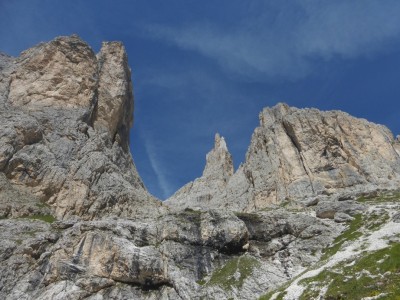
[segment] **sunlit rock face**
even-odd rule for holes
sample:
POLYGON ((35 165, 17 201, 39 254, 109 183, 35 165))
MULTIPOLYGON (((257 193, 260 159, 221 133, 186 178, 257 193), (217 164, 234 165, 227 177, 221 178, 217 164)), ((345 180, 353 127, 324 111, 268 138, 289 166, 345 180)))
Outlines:
POLYGON ((131 74, 125 49, 121 42, 105 42, 97 56, 99 72, 98 95, 98 102, 95 111, 94 127, 97 129, 105 128, 112 137, 119 133, 120 137, 125 139, 129 139, 129 130, 133 123, 133 109, 134 107, 132 89, 131 74))
POLYGON ((91 106, 95 96, 97 81, 97 65, 96 56, 88 45, 76 36, 69 37, 60 37, 48 43, 44 43, 23 52, 16 60, 16 67, 10 78, 10 82, 8 99, 9 103, 15 106, 22 106, 27 109, 40 109, 43 107, 76 108, 80 107, 87 108, 91 106))
MULTIPOLYGON (((212 201, 197 201, 185 206, 220 207, 226 207, 226 209, 251 211, 263 208, 273 204, 319 196, 336 195, 343 193, 357 193, 378 188, 392 188, 397 186, 400 180, 400 158, 398 152, 398 144, 391 133, 386 127, 353 117, 341 111, 320 111, 316 109, 297 109, 281 103, 272 108, 265 108, 260 114, 260 126, 254 131, 244 164, 229 178, 224 189, 213 192, 208 197, 212 201)), ((171 196, 167 203, 173 207, 177 201, 178 207, 183 202, 176 199, 185 199, 185 186, 178 195, 171 196)), ((186 194, 189 199, 193 198, 190 189, 186 194)))
MULTIPOLYGON (((285 292, 277 292, 276 297, 295 299, 324 291, 329 295, 330 277, 308 289, 291 280, 300 274, 315 275, 315 265, 328 272, 336 265, 342 266, 353 253, 362 258, 363 249, 381 260, 392 259, 391 247, 398 247, 400 232, 398 206, 400 194, 389 190, 398 187, 399 173, 399 143, 385 127, 354 118, 344 113, 292 108, 282 104, 264 110, 260 115, 260 125, 254 132, 245 162, 235 172, 225 139, 217 134, 213 149, 206 155, 206 165, 202 176, 178 191, 164 205, 147 191, 137 171, 129 150, 129 130, 133 122, 133 98, 130 71, 124 46, 118 42, 105 42, 97 55, 77 36, 57 38, 29 49, 16 58, 0 53, 0 241, 0 299, 14 300, 31 299, 256 299, 265 294, 268 300, 274 289, 284 284, 285 292), (388 251, 382 254, 372 252, 378 249, 388 251)), ((390 282, 395 270, 389 269, 380 274, 373 275, 390 282)), ((353 282, 366 273, 357 273, 354 278, 347 277, 340 282, 353 282)))

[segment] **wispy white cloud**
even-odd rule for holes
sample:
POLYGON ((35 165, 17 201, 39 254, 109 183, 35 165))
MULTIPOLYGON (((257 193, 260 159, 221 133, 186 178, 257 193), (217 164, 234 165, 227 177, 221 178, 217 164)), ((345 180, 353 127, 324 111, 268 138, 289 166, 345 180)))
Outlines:
POLYGON ((269 5, 255 5, 253 10, 247 10, 239 20, 237 24, 228 28, 219 22, 193 22, 181 27, 168 27, 157 25, 149 26, 150 36, 168 41, 182 48, 195 51, 218 62, 221 66, 231 72, 257 80, 262 80, 280 77, 292 79, 301 78, 312 72, 315 59, 329 60, 333 58, 349 59, 362 56, 370 56, 390 48, 390 42, 399 41, 400 33, 400 1, 395 0, 323 1, 270 1, 269 5))
POLYGON ((155 175, 156 175, 157 181, 163 195, 164 200, 166 198, 173 193, 174 190, 169 183, 167 179, 165 174, 164 169, 161 164, 155 147, 152 141, 147 134, 141 134, 144 143, 144 147, 152 169, 155 175))

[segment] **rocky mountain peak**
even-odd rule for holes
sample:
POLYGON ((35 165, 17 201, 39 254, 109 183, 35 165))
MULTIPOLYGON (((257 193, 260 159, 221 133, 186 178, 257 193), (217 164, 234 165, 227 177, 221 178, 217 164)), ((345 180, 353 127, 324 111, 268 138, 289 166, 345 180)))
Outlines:
POLYGON ((97 62, 95 54, 88 44, 83 41, 76 35, 59 37, 47 43, 42 43, 21 53, 16 61, 15 70, 11 75, 9 88, 8 101, 11 105, 31 110, 42 110, 45 108, 83 108, 88 109, 93 105, 93 101, 96 96, 97 80, 98 76, 97 71, 97 62))
POLYGON ((400 157, 400 135, 397 135, 394 145, 394 148, 400 157))
POLYGON ((39 200, 52 208, 53 214, 60 219, 75 217, 90 219, 105 215, 134 214, 137 209, 145 209, 151 206, 155 212, 162 205, 147 192, 133 162, 129 149, 129 131, 133 121, 133 95, 130 70, 124 46, 119 42, 105 42, 97 56, 86 42, 82 41, 77 35, 59 37, 35 46, 21 53, 19 57, 11 61, 7 56, 0 57, 0 115, 0 126, 4 132, 0 137, 0 171, 4 172, 11 184, 25 187, 39 200))
MULTIPOLYGON (((400 183, 400 163, 399 148, 391 132, 384 126, 371 123, 363 119, 358 119, 339 111, 322 111, 315 109, 299 109, 280 103, 273 107, 263 109, 259 116, 260 126, 254 131, 244 164, 232 175, 227 176, 228 182, 223 190, 214 189, 209 196, 210 202, 203 202, 203 209, 211 207, 217 208, 224 207, 239 211, 243 210, 250 211, 289 201, 349 193, 355 194, 380 187, 392 188, 400 183)), ((213 161, 221 162, 225 160, 214 150, 209 153, 211 166, 219 165, 213 161)), ((192 197, 189 192, 186 196, 189 202, 192 197)), ((173 196, 168 204, 174 206, 173 196)), ((193 201, 192 205, 198 207, 198 201, 193 201)), ((185 195, 179 195, 183 199, 185 195)))
POLYGON ((118 139, 126 151, 129 144, 129 130, 133 123, 133 93, 130 70, 126 53, 124 46, 119 42, 104 42, 99 53, 96 55, 87 43, 82 40, 76 35, 57 37, 49 42, 40 44, 25 51, 11 64, 9 59, 3 55, 1 59, 3 77, 8 71, 9 75, 0 81, 0 91, 6 94, 5 99, 8 104, 37 114, 49 110, 75 111, 76 116, 98 131, 107 132, 112 140, 118 139))
POLYGON ((217 133, 215 136, 215 141, 214 148, 207 154, 206 159, 206 164, 205 168, 203 172, 203 176, 212 180, 216 178, 226 180, 228 180, 230 176, 234 173, 234 168, 231 154, 229 153, 224 137, 222 137, 217 133))
POLYGON ((227 151, 227 146, 224 137, 222 137, 218 134, 220 133, 216 133, 215 135, 214 142, 214 150, 218 149, 222 149, 226 151, 227 151))
POLYGON ((286 114, 288 114, 292 108, 291 108, 285 103, 279 103, 272 107, 268 107, 264 108, 260 114, 259 113, 260 126, 265 127, 280 122, 286 114))
POLYGON ((205 207, 214 200, 214 196, 218 195, 223 192, 230 178, 234 172, 232 157, 229 151, 224 138, 217 133, 215 136, 213 149, 206 155, 206 164, 202 176, 187 184, 180 189, 163 203, 174 206, 177 205, 182 208, 189 207, 205 207))

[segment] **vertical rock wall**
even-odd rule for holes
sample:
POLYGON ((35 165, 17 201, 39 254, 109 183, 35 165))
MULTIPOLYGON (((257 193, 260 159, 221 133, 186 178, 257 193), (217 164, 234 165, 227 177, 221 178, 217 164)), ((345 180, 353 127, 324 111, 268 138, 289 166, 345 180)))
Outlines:
POLYGON ((147 192, 132 160, 129 148, 129 131, 133 121, 133 99, 131 78, 126 53, 122 44, 117 42, 104 43, 97 57, 88 45, 77 36, 59 37, 47 43, 43 43, 25 51, 16 60, 4 55, 0 57, 0 99, 3 104, 0 108, 0 125, 2 129, 0 136, 0 171, 4 172, 11 183, 28 189, 32 194, 51 207, 56 217, 64 219, 76 216, 86 219, 90 219, 109 214, 129 216, 146 216, 148 209, 156 214, 162 205, 147 192))

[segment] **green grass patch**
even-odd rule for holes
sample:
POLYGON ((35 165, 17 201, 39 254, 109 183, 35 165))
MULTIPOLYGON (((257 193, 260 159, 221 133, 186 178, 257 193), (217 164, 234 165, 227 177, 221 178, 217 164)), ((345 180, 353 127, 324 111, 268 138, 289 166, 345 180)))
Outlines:
POLYGON ((248 220, 249 221, 260 221, 261 219, 260 215, 253 213, 239 212, 235 212, 235 215, 240 219, 244 221, 248 220))
POLYGON ((354 220, 352 220, 350 224, 348 229, 346 230, 334 240, 331 247, 328 248, 323 251, 323 255, 321 259, 324 260, 330 257, 339 251, 343 244, 347 241, 355 240, 361 236, 362 236, 362 233, 358 231, 362 226, 363 224, 363 218, 361 214, 359 214, 354 216, 354 220))
POLYGON ((31 237, 35 237, 38 232, 41 232, 38 230, 29 230, 22 233, 28 235, 31 237))
POLYGON ((56 217, 55 219, 52 215, 31 215, 33 216, 29 216, 23 217, 23 218, 35 220, 39 220, 49 223, 54 223, 52 222, 56 221, 56 217))
POLYGON ((176 215, 177 219, 182 222, 188 224, 189 227, 196 224, 199 225, 201 221, 201 216, 202 212, 197 210, 189 209, 191 208, 186 208, 186 209, 180 212, 176 215))
POLYGON ((208 282, 200 282, 204 285, 210 286, 217 285, 221 287, 226 290, 230 290, 232 286, 233 287, 240 288, 243 284, 245 279, 251 275, 254 269, 260 266, 260 263, 254 258, 247 256, 240 256, 242 257, 233 258, 228 261, 222 268, 216 270, 211 276, 208 282))
POLYGON ((366 223, 365 228, 369 230, 373 231, 377 230, 385 224, 390 218, 387 212, 381 213, 373 211, 371 214, 364 216, 365 222, 366 223))
POLYGON ((364 253, 364 256, 356 260, 353 265, 347 265, 343 263, 330 270, 326 270, 314 277, 303 279, 299 283, 307 287, 300 299, 317 299, 322 287, 328 287, 323 299, 352 299, 357 300, 366 297, 372 297, 383 293, 387 294, 378 299, 400 299, 400 244, 396 243, 384 249, 371 253, 364 253))
POLYGON ((324 260, 330 257, 338 252, 346 241, 353 241, 366 234, 366 231, 373 231, 377 230, 385 224, 386 224, 390 217, 386 212, 379 212, 375 211, 370 214, 361 214, 355 215, 348 228, 340 235, 335 239, 331 246, 323 251, 323 255, 320 259, 324 260))
POLYGON ((201 279, 196 282, 196 283, 202 286, 206 284, 208 282, 206 280, 202 279, 201 279))
POLYGON ((400 201, 400 193, 399 191, 395 191, 393 192, 387 192, 383 194, 381 194, 377 196, 362 196, 357 199, 358 202, 372 204, 376 204, 388 202, 395 202, 400 201))
POLYGON ((195 210, 191 208, 186 208, 185 207, 184 212, 190 214, 201 215, 202 211, 200 210, 195 210))
MULTIPOLYGON (((400 288, 400 244, 394 244, 393 246, 371 254, 365 252, 363 258, 356 261, 355 265, 346 267, 345 263, 340 264, 335 268, 324 271, 314 277, 301 280, 299 283, 307 287, 300 298, 301 300, 320 299, 319 295, 322 288, 329 286, 328 292, 323 299, 337 300, 342 299, 360 299, 363 297, 373 296, 389 291, 387 296, 378 299, 395 299, 400 300, 400 292, 394 287, 393 283, 398 283, 400 288), (361 272, 363 268, 371 272, 372 277, 362 275, 360 281, 362 283, 357 283, 356 274, 361 272), (379 277, 389 271, 392 275, 386 273, 383 284, 374 274, 379 273, 379 277), (353 294, 348 291, 352 289, 352 285, 357 285, 356 290, 353 294), (386 290, 379 290, 380 285, 386 290), (382 260, 382 265, 376 262, 382 260), (367 295, 358 297, 357 292, 361 295, 367 295), (335 286, 338 286, 338 290, 335 290, 335 286), (363 288, 365 288, 365 294, 363 294, 363 288), (372 269, 377 266, 379 269, 372 269), (368 264, 369 268, 373 271, 367 269, 368 264)), ((390 218, 386 211, 383 210, 379 211, 374 211, 368 214, 361 214, 355 215, 353 219, 349 224, 346 230, 334 240, 330 247, 324 250, 320 263, 314 266, 316 268, 325 262, 322 262, 332 256, 342 249, 343 244, 348 241, 353 241, 372 232, 377 230, 387 223, 390 218)), ((270 299, 277 292, 275 299, 283 299, 286 293, 285 290, 295 278, 288 283, 275 290, 271 291, 260 298, 262 300, 270 299)))
POLYGON ((276 297, 273 299, 277 300, 281 300, 285 298, 283 297, 288 293, 285 291, 280 291, 274 290, 260 297, 259 300, 267 300, 271 299, 271 297, 277 293, 278 293, 276 297))

